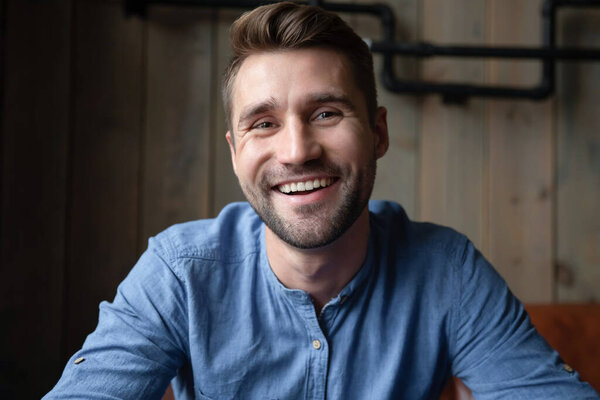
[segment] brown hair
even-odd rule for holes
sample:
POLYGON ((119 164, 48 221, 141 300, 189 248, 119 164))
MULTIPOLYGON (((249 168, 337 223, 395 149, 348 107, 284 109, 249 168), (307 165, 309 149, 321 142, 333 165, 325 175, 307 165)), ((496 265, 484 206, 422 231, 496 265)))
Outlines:
POLYGON ((245 13, 235 21, 230 30, 230 39, 233 55, 223 76, 222 89, 223 102, 226 113, 228 127, 231 131, 231 98, 235 79, 243 61, 252 54, 265 51, 299 49, 313 47, 328 47, 345 55, 352 65, 356 83, 365 96, 370 123, 373 127, 377 107, 376 90, 372 56, 365 42, 337 15, 314 6, 300 5, 289 1, 259 7, 245 13))

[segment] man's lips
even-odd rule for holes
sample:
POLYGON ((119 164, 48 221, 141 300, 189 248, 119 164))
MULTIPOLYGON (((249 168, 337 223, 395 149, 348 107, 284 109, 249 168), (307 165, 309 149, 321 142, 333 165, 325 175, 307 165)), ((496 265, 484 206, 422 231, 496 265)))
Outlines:
POLYGON ((319 178, 312 178, 293 181, 277 185, 274 188, 285 194, 300 193, 313 191, 313 190, 330 186, 336 179, 329 177, 323 177, 319 178))

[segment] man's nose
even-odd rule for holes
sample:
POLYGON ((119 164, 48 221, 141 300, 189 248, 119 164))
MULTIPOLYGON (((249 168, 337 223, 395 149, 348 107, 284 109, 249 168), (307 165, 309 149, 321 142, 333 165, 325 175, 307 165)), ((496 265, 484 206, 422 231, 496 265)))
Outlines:
POLYGON ((318 158, 322 156, 322 148, 318 141, 314 131, 309 125, 298 118, 288 122, 281 133, 276 152, 278 161, 283 164, 294 164, 299 165, 318 158))

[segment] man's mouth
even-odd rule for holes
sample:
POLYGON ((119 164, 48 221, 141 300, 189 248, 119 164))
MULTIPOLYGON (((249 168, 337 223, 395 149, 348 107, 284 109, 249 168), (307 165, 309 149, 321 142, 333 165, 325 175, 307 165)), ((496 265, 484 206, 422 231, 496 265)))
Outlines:
POLYGON ((321 178, 319 179, 313 179, 302 181, 286 183, 281 185, 275 186, 279 191, 285 194, 290 194, 295 193, 302 194, 323 188, 330 186, 335 180, 334 178, 321 178))

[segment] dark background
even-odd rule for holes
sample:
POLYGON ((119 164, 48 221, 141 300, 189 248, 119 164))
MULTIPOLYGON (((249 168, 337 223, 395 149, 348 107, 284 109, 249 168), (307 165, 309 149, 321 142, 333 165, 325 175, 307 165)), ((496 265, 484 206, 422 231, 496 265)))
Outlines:
MULTIPOLYGON (((228 57, 227 28, 241 11, 153 6, 146 20, 125 17, 121 0, 0 0, 0 201, 0 399, 36 399, 49 390, 59 377, 65 362, 97 324, 98 302, 112 299, 117 286, 145 248, 148 237, 176 222, 214 216, 223 205, 242 197, 231 169, 219 92, 219 78, 228 57)), ((397 95, 380 88, 380 101, 390 109, 390 152, 380 163, 374 197, 400 201, 414 218, 448 224, 468 234, 525 302, 597 302, 600 284, 600 63, 565 63, 558 69, 558 95, 541 102, 473 99, 463 106, 446 106, 436 97, 419 98, 397 95)), ((442 43, 538 45, 540 1, 503 0, 396 0, 387 2, 397 11, 399 39, 442 43)), ((537 63, 440 60, 421 62, 405 60, 398 62, 398 73, 410 78, 526 85, 535 84, 539 71, 537 63)), ((600 44, 600 14, 577 10, 561 16, 560 41, 575 45, 600 44)), ((375 20, 345 16, 361 35, 377 37, 379 28, 375 20)))

